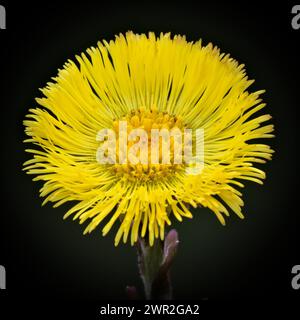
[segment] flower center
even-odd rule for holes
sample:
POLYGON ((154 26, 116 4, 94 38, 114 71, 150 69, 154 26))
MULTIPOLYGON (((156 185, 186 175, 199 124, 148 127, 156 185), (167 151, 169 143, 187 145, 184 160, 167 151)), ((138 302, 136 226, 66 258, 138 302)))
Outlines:
POLYGON ((112 166, 114 171, 117 175, 122 176, 134 181, 144 181, 160 179, 170 174, 173 174, 183 168, 183 138, 184 125, 180 117, 173 116, 165 112, 160 112, 154 106, 149 110, 143 107, 133 110, 127 115, 117 120, 113 123, 116 134, 116 164, 112 166))

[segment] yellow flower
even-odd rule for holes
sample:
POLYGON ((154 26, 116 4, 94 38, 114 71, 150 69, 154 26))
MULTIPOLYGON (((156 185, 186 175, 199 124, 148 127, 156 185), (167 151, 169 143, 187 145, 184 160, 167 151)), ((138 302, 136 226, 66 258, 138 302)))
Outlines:
MULTIPOLYGON (((71 200, 78 202, 66 213, 65 217, 72 215, 82 223, 89 221, 84 233, 90 233, 104 220, 102 232, 105 236, 116 222, 120 224, 115 239, 116 246, 122 237, 125 243, 129 235, 133 245, 139 237, 148 237, 151 246, 156 238, 164 239, 165 225, 170 225, 175 218, 181 222, 183 217, 191 218, 190 206, 195 207, 200 205, 213 211, 221 223, 225 224, 224 215, 229 216, 228 207, 241 218, 243 202, 238 188, 243 187, 242 180, 250 180, 261 184, 266 174, 253 165, 271 159, 272 151, 268 145, 259 143, 257 139, 272 137, 273 125, 264 123, 270 119, 269 115, 256 115, 265 105, 259 97, 263 91, 247 92, 253 81, 247 78, 244 68, 228 55, 221 54, 211 43, 203 47, 201 41, 194 43, 186 41, 185 37, 162 34, 158 38, 151 32, 148 36, 128 32, 125 36, 121 34, 112 42, 103 41, 76 57, 78 63, 69 60, 48 85, 41 90, 44 96, 35 100, 42 107, 31 109, 24 122, 26 134, 30 137, 26 141, 37 147, 25 150, 34 156, 24 164, 26 172, 37 176, 33 179, 44 181, 39 195, 46 197, 43 203, 53 202, 55 207, 71 200), (116 163, 100 164, 96 159, 99 142, 96 137, 99 130, 108 128, 117 132, 121 121, 127 121, 130 128, 141 128, 146 130, 166 128, 179 128, 182 133, 185 128, 204 130, 204 167, 200 174, 192 175, 184 171, 188 164, 174 164, 164 164, 116 163)), ((117 158, 121 157, 117 150, 117 158)))

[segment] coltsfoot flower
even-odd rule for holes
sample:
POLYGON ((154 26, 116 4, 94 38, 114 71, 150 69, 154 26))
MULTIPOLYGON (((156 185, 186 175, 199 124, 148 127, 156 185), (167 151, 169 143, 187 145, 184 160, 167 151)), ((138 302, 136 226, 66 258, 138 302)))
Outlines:
MULTIPOLYGON (((116 246, 122 238, 125 243, 129 236, 132 245, 141 237, 147 237, 151 246, 156 238, 164 239, 166 225, 170 225, 174 219, 192 218, 190 207, 202 206, 210 209, 224 226, 230 208, 240 219, 244 217, 241 210, 243 203, 240 190, 243 186, 243 180, 248 180, 261 184, 266 174, 254 165, 271 159, 272 149, 257 139, 272 137, 273 125, 264 123, 271 119, 270 115, 258 113, 265 105, 259 98, 263 90, 250 93, 247 88, 254 82, 248 79, 243 66, 211 44, 204 46, 201 41, 194 43, 186 41, 185 37, 162 34, 158 37, 153 33, 139 35, 129 32, 115 37, 115 41, 103 41, 76 57, 77 63, 69 60, 48 85, 41 90, 44 96, 35 100, 41 107, 32 109, 24 122, 27 141, 35 146, 27 150, 33 157, 24 164, 25 172, 37 176, 33 179, 44 182, 39 194, 46 199, 42 203, 53 202, 55 208, 69 201, 78 202, 66 213, 65 218, 72 215, 73 219, 86 224, 85 233, 90 233, 102 223, 102 232, 105 236, 115 223, 119 225, 115 240, 116 246), (181 133, 187 128, 194 130, 204 129, 204 168, 197 174, 190 174, 185 170, 190 164, 186 163, 176 164, 173 156, 170 163, 151 163, 151 156, 147 163, 98 163, 96 155, 100 143, 96 137, 100 129, 113 129, 117 134, 120 121, 127 121, 129 129, 143 129, 148 133, 153 129, 179 129, 181 133)), ((116 144, 120 144, 120 137, 116 136, 116 144)), ((130 141, 125 143, 129 147, 134 143, 130 141)), ((159 160, 163 156, 159 148, 159 160)), ((171 145, 171 152, 174 147, 174 141, 171 145)), ((117 152, 116 159, 122 156, 117 152)))

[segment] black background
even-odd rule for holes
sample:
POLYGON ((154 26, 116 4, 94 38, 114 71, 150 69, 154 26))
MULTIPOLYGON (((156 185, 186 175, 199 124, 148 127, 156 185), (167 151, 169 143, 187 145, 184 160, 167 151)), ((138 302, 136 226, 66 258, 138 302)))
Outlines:
POLYGON ((173 270, 174 295, 176 299, 217 300, 239 299, 250 300, 255 304, 268 299, 295 300, 300 297, 300 292, 291 288, 291 267, 300 263, 299 242, 299 210, 298 197, 299 173, 298 143, 299 73, 299 52, 300 30, 293 30, 291 26, 291 9, 294 3, 276 2, 264 5, 250 1, 237 4, 228 2, 202 1, 160 2, 147 1, 136 3, 130 1, 119 4, 115 1, 75 2, 66 3, 40 2, 35 4, 11 2, 1 2, 7 10, 7 30, 0 30, 0 59, 1 164, 0 263, 7 268, 7 291, 1 291, 0 300, 4 297, 14 302, 29 301, 28 310, 43 301, 50 301, 52 311, 58 301, 100 301, 104 299, 125 299, 124 287, 128 284, 135 284, 142 290, 137 270, 135 249, 125 244, 114 249, 112 233, 103 239, 99 230, 88 236, 82 236, 83 228, 70 220, 63 221, 62 217, 68 206, 54 209, 49 205, 41 208, 41 199, 37 196, 40 186, 22 172, 22 164, 27 158, 22 141, 25 137, 22 122, 28 108, 36 106, 34 98, 41 95, 37 89, 43 87, 65 62, 101 39, 112 40, 115 34, 132 30, 139 33, 151 31, 185 34, 188 40, 203 39, 204 43, 212 42, 245 65, 249 77, 256 80, 251 90, 267 89, 263 97, 268 105, 266 111, 272 114, 277 136, 270 142, 276 153, 273 161, 262 167, 267 173, 267 179, 263 187, 248 183, 244 193, 246 219, 242 221, 232 215, 228 220, 225 228, 220 225, 212 213, 204 209, 195 210, 193 220, 173 225, 178 229, 181 243, 173 270))

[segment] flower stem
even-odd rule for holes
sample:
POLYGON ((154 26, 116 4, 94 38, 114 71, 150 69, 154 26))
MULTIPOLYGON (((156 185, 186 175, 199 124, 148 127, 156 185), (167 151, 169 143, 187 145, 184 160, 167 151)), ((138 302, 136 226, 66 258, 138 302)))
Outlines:
POLYGON ((159 239, 155 240, 153 246, 151 246, 143 239, 139 239, 138 244, 138 260, 140 272, 144 284, 146 299, 149 300, 153 299, 166 300, 172 300, 172 288, 170 276, 170 268, 176 253, 178 244, 178 236, 176 230, 171 230, 163 242, 159 239))

